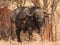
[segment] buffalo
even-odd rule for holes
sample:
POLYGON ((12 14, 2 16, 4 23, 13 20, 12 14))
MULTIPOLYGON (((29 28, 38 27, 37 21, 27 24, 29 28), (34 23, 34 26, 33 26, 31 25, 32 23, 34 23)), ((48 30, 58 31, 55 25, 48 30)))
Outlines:
POLYGON ((31 39, 33 30, 37 29, 37 30, 40 35, 42 39, 43 37, 42 36, 44 33, 45 21, 46 23, 45 18, 46 17, 48 16, 44 16, 47 14, 43 11, 42 11, 40 7, 39 7, 34 6, 29 8, 25 7, 20 7, 16 9, 14 13, 10 14, 13 16, 11 16, 11 20, 14 24, 15 22, 16 28, 16 33, 18 40, 18 42, 21 42, 20 35, 20 33, 23 29, 24 33, 27 31, 29 32, 29 41, 31 39))

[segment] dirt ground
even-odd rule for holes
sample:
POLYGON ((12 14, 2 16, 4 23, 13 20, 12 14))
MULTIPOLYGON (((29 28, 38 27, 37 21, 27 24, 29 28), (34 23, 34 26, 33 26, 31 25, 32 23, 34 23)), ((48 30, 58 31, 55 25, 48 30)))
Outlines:
POLYGON ((44 40, 42 41, 39 34, 35 32, 33 32, 33 36, 32 39, 34 39, 29 41, 27 33, 26 34, 22 34, 22 31, 21 33, 21 38, 22 42, 20 43, 21 42, 17 42, 17 40, 14 41, 9 39, 9 41, 0 40, 0 45, 60 45, 60 41, 52 42, 47 41, 49 40, 44 40))
POLYGON ((14 41, 7 41, 7 42, 3 40, 1 40, 0 43, 0 45, 60 45, 60 41, 56 42, 52 42, 44 41, 23 41, 22 43, 14 41))

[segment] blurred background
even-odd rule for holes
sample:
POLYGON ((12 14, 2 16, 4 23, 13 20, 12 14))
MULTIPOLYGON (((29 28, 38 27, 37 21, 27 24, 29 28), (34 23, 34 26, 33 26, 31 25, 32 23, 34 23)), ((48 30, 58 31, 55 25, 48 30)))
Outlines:
MULTIPOLYGON (((60 45, 60 0, 0 0, 0 45, 26 45, 24 44, 28 45, 60 45), (21 34, 21 38, 23 42, 21 43, 19 43, 16 41, 11 40, 11 37, 10 36, 13 29, 14 35, 13 37, 16 38, 16 33, 15 35, 16 27, 14 23, 13 25, 10 19, 10 13, 17 8, 21 6, 28 7, 37 6, 45 9, 43 10, 49 14, 51 14, 47 20, 48 20, 46 23, 45 28, 44 37, 44 41, 40 41, 39 39, 40 39, 39 35, 35 32, 33 33, 34 37, 32 38, 37 40, 38 41, 34 41, 28 42, 30 41, 24 41, 24 38, 27 37, 23 35, 25 34, 21 34), (47 42, 48 42, 48 43, 47 44, 47 42), (44 43, 45 44, 43 44, 43 43, 44 43)), ((21 33, 22 33, 22 32, 21 31, 21 33)), ((27 35, 27 34, 26 33, 26 35, 27 35)))

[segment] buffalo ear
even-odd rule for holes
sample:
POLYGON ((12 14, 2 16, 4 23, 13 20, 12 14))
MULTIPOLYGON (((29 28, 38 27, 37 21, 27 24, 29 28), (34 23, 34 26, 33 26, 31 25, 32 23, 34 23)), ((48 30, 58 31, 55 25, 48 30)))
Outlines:
POLYGON ((49 14, 47 12, 43 12, 45 14, 49 14))
POLYGON ((49 14, 45 12, 42 13, 44 13, 46 18, 49 18, 49 14))
POLYGON ((46 12, 42 12, 46 15, 52 15, 46 12))

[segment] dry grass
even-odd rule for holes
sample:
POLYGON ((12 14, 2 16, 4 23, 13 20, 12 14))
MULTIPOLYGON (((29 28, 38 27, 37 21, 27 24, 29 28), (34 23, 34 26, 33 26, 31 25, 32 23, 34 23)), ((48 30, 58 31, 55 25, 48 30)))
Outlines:
POLYGON ((22 31, 21 33, 21 37, 22 43, 18 42, 15 40, 16 41, 10 40, 8 41, 0 40, 0 45, 60 45, 60 41, 52 42, 50 42, 46 40, 41 41, 41 39, 39 35, 40 34, 38 34, 35 32, 33 32, 33 36, 32 39, 34 40, 28 41, 28 35, 26 34, 22 34, 22 31))
POLYGON ((60 41, 58 42, 54 42, 42 41, 24 41, 21 43, 19 43, 15 41, 6 41, 8 42, 1 40, 0 43, 0 45, 60 45, 60 41))

